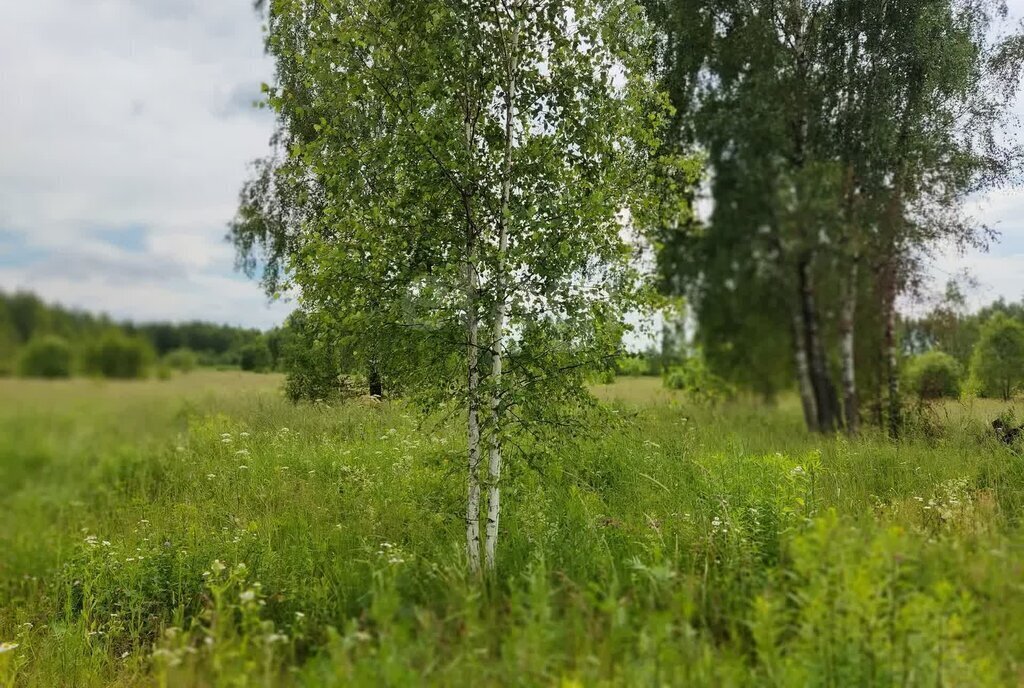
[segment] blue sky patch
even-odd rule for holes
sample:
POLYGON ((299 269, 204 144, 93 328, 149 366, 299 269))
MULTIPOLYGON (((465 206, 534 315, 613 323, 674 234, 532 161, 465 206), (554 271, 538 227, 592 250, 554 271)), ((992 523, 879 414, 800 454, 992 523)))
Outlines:
POLYGON ((147 250, 146 240, 148 231, 143 225, 128 225, 123 227, 112 228, 92 229, 88 234, 104 242, 131 253, 141 253, 147 250))

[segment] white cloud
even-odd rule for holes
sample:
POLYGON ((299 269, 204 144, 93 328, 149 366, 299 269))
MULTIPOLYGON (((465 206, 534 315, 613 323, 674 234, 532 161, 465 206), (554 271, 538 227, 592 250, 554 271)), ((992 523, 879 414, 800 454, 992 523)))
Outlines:
POLYGON ((0 231, 15 235, 24 252, 46 251, 48 258, 17 266, 17 254, 3 262, 18 267, 0 270, 0 288, 30 288, 67 304, 106 309, 130 317, 206 317, 244 323, 267 323, 282 316, 282 307, 268 311, 258 285, 234 277, 232 249, 223 239, 249 161, 265 152, 272 125, 269 115, 245 107, 258 95, 258 83, 271 77, 271 65, 263 54, 260 21, 247 0, 35 0, 29 3, 10 3, 0 13, 0 178, 0 231), (116 252, 96 231, 130 226, 145 229, 142 253, 116 252), (110 276, 89 272, 116 269, 125 277, 137 275, 137 288, 109 293, 110 276))

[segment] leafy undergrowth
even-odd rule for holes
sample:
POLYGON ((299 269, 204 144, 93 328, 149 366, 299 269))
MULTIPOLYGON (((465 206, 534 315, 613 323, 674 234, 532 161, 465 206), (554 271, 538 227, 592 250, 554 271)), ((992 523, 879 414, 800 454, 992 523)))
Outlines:
POLYGON ((508 469, 498 576, 484 584, 467 579, 462 561, 463 445, 455 423, 421 423, 399 403, 292 407, 272 390, 232 390, 200 396, 153 392, 158 382, 73 391, 50 405, 0 404, 0 685, 320 686, 379 685, 1004 685, 1019 682, 1024 658, 1024 598, 1021 594, 1024 461, 986 437, 980 424, 963 418, 897 446, 875 437, 824 440, 805 436, 792 409, 756 409, 742 404, 703 412, 682 407, 670 396, 619 404, 599 435, 542 451, 526 444, 508 469))

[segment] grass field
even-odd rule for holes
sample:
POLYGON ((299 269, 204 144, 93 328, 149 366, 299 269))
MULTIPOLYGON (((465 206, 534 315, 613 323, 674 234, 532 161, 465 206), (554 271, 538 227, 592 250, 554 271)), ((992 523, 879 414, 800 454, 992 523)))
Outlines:
POLYGON ((294 407, 280 397, 276 376, 200 372, 163 382, 0 382, 0 686, 518 685, 523 686, 703 685, 850 686, 1020 685, 1024 679, 1024 459, 992 440, 984 424, 1004 408, 989 402, 942 407, 919 419, 914 437, 898 445, 869 434, 855 441, 807 436, 793 401, 768 409, 745 403, 713 409, 691 408, 652 379, 629 379, 596 390, 613 408, 594 435, 542 451, 531 445, 509 466, 498 577, 484 585, 467 579, 463 563, 463 444, 456 424, 419 418, 397 403, 294 407))

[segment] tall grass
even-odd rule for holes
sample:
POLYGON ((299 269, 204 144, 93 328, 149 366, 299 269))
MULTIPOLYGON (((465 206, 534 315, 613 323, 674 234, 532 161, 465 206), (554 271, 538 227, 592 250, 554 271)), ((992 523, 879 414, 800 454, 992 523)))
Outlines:
POLYGON ((593 435, 550 448, 525 445, 509 469, 498 575, 482 584, 466 578, 461 547, 464 491, 462 428, 436 420, 421 421, 400 403, 292 406, 280 398, 275 377, 198 373, 166 382, 0 382, 0 642, 18 646, 0 653, 0 685, 161 685, 168 686, 301 685, 1002 685, 1019 682, 1024 654, 1024 600, 1020 594, 1024 460, 990 438, 981 420, 999 409, 951 406, 922 417, 916 437, 897 445, 870 433, 856 440, 807 436, 791 399, 774 409, 739 403, 714 409, 692 409, 648 379, 631 380, 599 389, 612 408, 593 435))

